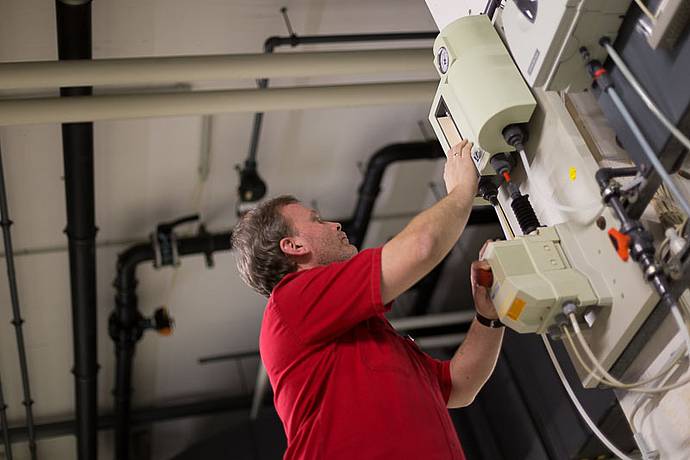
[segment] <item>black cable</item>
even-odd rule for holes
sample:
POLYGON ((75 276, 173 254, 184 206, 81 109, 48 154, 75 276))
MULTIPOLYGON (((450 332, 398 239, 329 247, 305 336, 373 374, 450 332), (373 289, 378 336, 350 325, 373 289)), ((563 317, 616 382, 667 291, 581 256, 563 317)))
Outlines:
MULTIPOLYGON (((24 321, 21 316, 18 293, 10 228, 12 223, 9 216, 2 158, 2 152, 0 148, 0 224, 2 228, 6 263, 13 318, 11 322, 14 325, 18 351, 25 410, 30 454, 32 460, 37 458, 33 416, 32 411, 33 401, 31 397, 26 351, 22 327, 24 321)), ((3 420, 3 429, 6 429, 6 420, 3 420)), ((4 416, 4 404, 0 402, 3 407, 4 416)))

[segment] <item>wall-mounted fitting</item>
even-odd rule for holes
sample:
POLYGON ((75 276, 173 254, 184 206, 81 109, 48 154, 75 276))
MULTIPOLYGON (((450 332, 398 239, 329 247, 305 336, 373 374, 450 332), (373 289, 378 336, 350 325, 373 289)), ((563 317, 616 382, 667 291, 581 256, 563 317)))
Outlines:
POLYGON ((179 258, 177 248, 176 236, 174 232, 175 227, 187 223, 199 220, 199 215, 197 214, 183 217, 174 221, 165 223, 158 224, 155 231, 151 236, 151 240, 155 255, 154 264, 155 269, 170 265, 175 266, 179 265, 179 258))
POLYGON ((253 207, 266 195, 267 189, 266 183, 260 177, 257 170, 257 163, 249 159, 245 161, 243 168, 239 165, 236 166, 239 176, 238 197, 238 215, 242 214, 253 207))

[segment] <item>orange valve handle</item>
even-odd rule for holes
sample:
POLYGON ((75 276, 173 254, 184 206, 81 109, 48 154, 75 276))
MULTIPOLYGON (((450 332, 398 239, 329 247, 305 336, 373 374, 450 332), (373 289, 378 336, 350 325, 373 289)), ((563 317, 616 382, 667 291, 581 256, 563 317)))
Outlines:
POLYGON ((608 232, 609 237, 618 255, 622 261, 627 262, 629 258, 630 244, 631 238, 627 235, 614 228, 610 228, 608 232))

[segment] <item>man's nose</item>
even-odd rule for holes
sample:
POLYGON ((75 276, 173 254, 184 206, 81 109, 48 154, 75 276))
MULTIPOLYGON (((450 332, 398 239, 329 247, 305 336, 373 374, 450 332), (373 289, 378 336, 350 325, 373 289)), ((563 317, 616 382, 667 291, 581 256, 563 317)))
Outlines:
POLYGON ((342 225, 338 222, 333 222, 335 225, 337 231, 341 231, 342 227, 342 225))

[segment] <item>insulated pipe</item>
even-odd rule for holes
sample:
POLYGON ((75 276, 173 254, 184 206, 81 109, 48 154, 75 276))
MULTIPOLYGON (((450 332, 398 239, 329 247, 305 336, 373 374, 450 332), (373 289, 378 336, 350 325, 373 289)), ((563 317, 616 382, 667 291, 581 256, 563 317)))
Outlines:
POLYGON ((400 73, 431 70, 429 50, 425 48, 413 49, 399 49, 295 53, 157 57, 102 59, 83 62, 71 62, 53 61, 0 63, 0 90, 80 86, 164 84, 165 83, 287 77, 309 77, 363 74, 400 73))
MULTIPOLYGON (((142 316, 138 308, 136 271, 137 266, 143 262, 155 260, 156 254, 151 243, 143 243, 130 247, 118 256, 117 275, 114 285, 116 289, 115 302, 116 306, 109 322, 109 333, 115 343, 116 363, 115 387, 113 391, 115 406, 115 459, 124 460, 129 459, 129 435, 131 424, 131 396, 132 364, 137 342, 141 337, 142 331, 140 324, 142 316)), ((176 239, 178 255, 204 254, 208 257, 215 252, 231 249, 231 232, 224 232, 215 234, 204 233, 194 237, 176 239)))
MULTIPOLYGON (((348 43, 374 41, 388 41, 430 39, 434 38, 439 34, 436 32, 414 32, 410 33, 357 34, 331 35, 307 36, 299 36, 294 34, 288 37, 271 36, 264 43, 264 53, 273 53, 274 49, 279 46, 289 45, 293 47, 300 45, 318 44, 348 43)), ((252 130, 249 152, 246 161, 255 164, 258 149, 258 145, 263 117, 263 112, 257 112, 255 115, 252 130)), ((268 87, 270 79, 264 78, 257 81, 259 88, 263 89, 268 87)))
MULTIPOLYGON (((22 386, 28 434, 28 440, 31 459, 35 460, 37 456, 34 429, 34 424, 32 408, 33 402, 31 395, 26 351, 22 327, 24 321, 21 316, 14 260, 11 232, 10 228, 12 224, 9 215, 6 192, 4 171, 2 161, 2 152, 0 148, 0 213, 6 259, 7 272, 13 316, 12 323, 14 325, 18 351, 22 386)), ((6 445, 6 450, 10 451, 7 458, 12 458, 10 446, 6 445)), ((4 405, 0 396, 0 405, 4 405)), ((2 422, 5 428, 6 420, 2 422)))
MULTIPOLYGON (((72 305, 74 363, 76 415, 77 425, 77 457, 81 460, 97 459, 97 331, 95 239, 96 235, 93 148, 93 123, 70 123, 62 125, 62 133, 67 220, 66 232, 68 239, 70 267, 70 281, 72 305)), ((55 0, 56 11, 58 54, 60 60, 91 60, 91 1, 55 0)), ((91 96, 91 87, 60 88, 61 98, 55 100, 65 100, 91 96)))
POLYGON ((437 81, 406 82, 286 88, 235 90, 205 91, 187 93, 141 94, 110 96, 96 96, 65 98, 45 98, 11 99, 0 101, 0 126, 40 123, 79 122, 118 119, 192 115, 254 111, 309 109, 332 107, 349 107, 401 103, 428 102, 436 89, 437 81))

